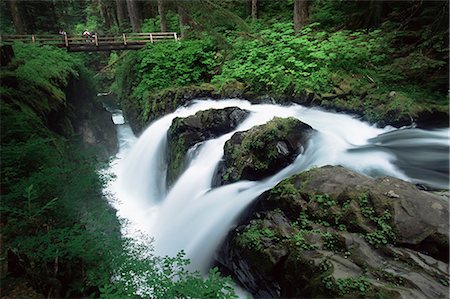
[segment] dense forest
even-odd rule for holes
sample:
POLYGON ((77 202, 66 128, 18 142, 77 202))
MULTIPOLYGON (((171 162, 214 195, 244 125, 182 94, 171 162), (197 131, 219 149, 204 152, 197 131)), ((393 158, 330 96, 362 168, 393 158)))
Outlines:
MULTIPOLYGON (((256 297, 430 298, 448 295, 448 191, 448 187, 411 180, 416 185, 399 180, 365 179, 343 168, 316 168, 288 177, 257 196, 258 200, 237 218, 232 231, 223 239, 208 273, 201 273, 190 267, 189 255, 182 251, 174 256, 160 256, 154 252, 152 236, 144 236, 138 241, 120 232, 127 221, 118 217, 104 190, 115 175, 109 171, 110 163, 121 146, 110 113, 104 109, 99 93, 110 94, 109 105, 120 107, 135 135, 140 136, 149 125, 198 99, 244 99, 253 105, 266 104, 284 106, 295 104, 348 114, 375 127, 439 129, 449 127, 449 1, 235 0, 63 0, 34 1, 7 0, 0 2, 0 35, 64 35, 81 37, 84 31, 94 32, 99 36, 113 36, 136 32, 177 32, 180 40, 152 43, 139 50, 70 53, 66 49, 48 45, 1 41, 0 91, 1 95, 1 195, 0 242, 1 296, 7 298, 74 298, 89 297, 120 298, 236 298, 236 283, 256 297), (343 188, 331 189, 325 180, 343 188), (410 276, 399 274, 402 267, 410 276), (383 269, 379 262, 395 270, 383 269), (388 202, 400 198, 401 204, 388 202)), ((306 148, 306 141, 316 128, 291 118, 278 118, 234 135, 223 147, 224 157, 212 188, 245 180, 255 181, 267 178, 288 165, 306 148)), ((201 111, 194 115, 174 118, 168 131, 167 188, 171 188, 187 167, 186 162, 192 147, 235 130, 250 112, 239 110, 201 111)), ((448 180, 448 143, 445 161, 441 159, 438 173, 448 180)))

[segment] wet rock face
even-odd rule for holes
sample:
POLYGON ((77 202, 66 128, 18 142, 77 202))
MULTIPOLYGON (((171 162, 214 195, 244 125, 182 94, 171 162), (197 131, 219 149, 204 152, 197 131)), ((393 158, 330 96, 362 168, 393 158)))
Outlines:
POLYGON ((115 125, 113 122, 111 113, 104 108, 101 102, 96 99, 94 94, 89 86, 89 82, 83 79, 70 78, 66 91, 68 105, 48 116, 48 126, 57 132, 64 134, 61 128, 52 128, 52 124, 57 124, 64 123, 64 119, 66 115, 70 115, 73 132, 77 135, 85 148, 94 149, 95 154, 102 159, 107 159, 118 152, 117 134, 115 125))
POLYGON ((247 131, 235 133, 229 141, 227 141, 224 147, 224 164, 219 168, 220 185, 230 183, 240 180, 258 180, 274 174, 294 161, 296 157, 305 150, 308 139, 314 130, 308 125, 294 118, 276 118, 263 125, 255 127, 247 131))
POLYGON ((237 107, 229 107, 224 109, 211 109, 199 112, 192 116, 185 118, 174 118, 168 134, 168 148, 169 152, 168 161, 168 170, 167 179, 168 185, 171 185, 180 174, 184 167, 184 161, 188 149, 197 144, 206 140, 218 137, 231 131, 237 128, 238 125, 243 122, 250 113, 237 107))
POLYGON ((243 285, 257 297, 295 297, 398 298, 445 298, 448 294, 448 229, 448 201, 437 195, 416 189, 414 185, 391 177, 373 179, 340 167, 326 166, 297 175, 285 180, 272 189, 262 194, 246 218, 228 237, 217 259, 235 274, 243 285))

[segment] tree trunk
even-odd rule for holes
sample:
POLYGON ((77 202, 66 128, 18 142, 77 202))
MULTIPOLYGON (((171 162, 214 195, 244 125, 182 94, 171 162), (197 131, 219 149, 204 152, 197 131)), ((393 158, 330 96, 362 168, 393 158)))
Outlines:
POLYGON ((300 31, 302 27, 303 27, 308 23, 309 19, 309 4, 308 0, 295 0, 294 3, 294 28, 296 35, 300 31))
POLYGON ((177 1, 177 8, 179 16, 180 34, 180 38, 183 39, 186 37, 187 29, 187 28, 190 24, 190 20, 189 16, 186 11, 186 7, 182 4, 181 5, 181 1, 177 1))
POLYGON ((118 25, 121 26, 124 24, 124 20, 126 19, 126 16, 123 4, 124 4, 124 1, 122 0, 115 0, 116 4, 117 17, 118 25))
POLYGON ((133 32, 140 32, 140 19, 136 4, 135 0, 126 0, 127 4, 129 18, 131 23, 133 32))
POLYGON ((154 6, 154 2, 152 1, 144 1, 143 4, 143 14, 144 18, 153 18, 156 16, 154 6))
POLYGON ((382 12, 383 2, 382 0, 372 0, 370 1, 369 12, 369 16, 366 21, 366 26, 367 28, 376 27, 380 25, 382 12))
POLYGON ((11 0, 9 1, 11 13, 13 20, 14 25, 16 33, 17 34, 21 35, 25 34, 25 29, 23 21, 17 5, 17 0, 11 0))
POLYGON ((164 0, 158 0, 158 12, 160 16, 160 24, 161 32, 167 32, 167 22, 165 14, 164 4, 164 0))
POLYGON ((100 1, 100 9, 101 15, 104 21, 106 31, 107 30, 111 28, 111 18, 109 13, 108 8, 104 2, 102 1, 100 1))
POLYGON ((252 0, 251 5, 251 13, 252 21, 255 21, 257 19, 258 15, 258 1, 256 0, 252 0))

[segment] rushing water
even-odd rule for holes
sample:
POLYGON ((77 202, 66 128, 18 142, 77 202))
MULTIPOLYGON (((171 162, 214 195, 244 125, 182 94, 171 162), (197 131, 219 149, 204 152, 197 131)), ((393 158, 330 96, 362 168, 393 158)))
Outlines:
POLYGON ((285 178, 315 166, 332 165, 341 165, 358 172, 373 176, 388 175, 436 188, 448 189, 449 129, 430 131, 414 129, 377 128, 347 115, 328 112, 300 106, 253 105, 244 100, 196 101, 152 123, 137 140, 124 120, 119 111, 114 112, 114 119, 118 127, 120 150, 111 168, 118 178, 108 188, 117 200, 114 204, 120 216, 130 222, 124 229, 124 233, 133 236, 135 229, 155 238, 155 253, 162 255, 174 255, 183 249, 192 262, 192 268, 206 272, 213 258, 215 250, 219 246, 241 212, 259 195, 285 178), (275 116, 298 118, 318 131, 310 140, 305 151, 291 164, 273 176, 261 181, 243 181, 216 188, 211 187, 214 172, 223 155, 223 146, 234 132, 206 141, 190 153, 187 168, 170 190, 166 190, 166 162, 167 132, 174 117, 185 117, 210 108, 219 109, 234 106, 251 111, 250 115, 235 131, 247 130, 256 125, 264 124, 275 116))

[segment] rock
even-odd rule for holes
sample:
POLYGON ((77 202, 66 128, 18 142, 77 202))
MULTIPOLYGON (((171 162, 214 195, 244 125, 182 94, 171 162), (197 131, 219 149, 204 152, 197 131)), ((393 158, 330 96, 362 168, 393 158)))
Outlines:
POLYGON ((292 177, 281 182, 277 186, 261 195, 237 228, 231 232, 218 256, 218 261, 235 273, 239 280, 256 298, 271 297, 290 297, 308 298, 313 297, 378 298, 445 298, 448 294, 448 207, 448 201, 432 193, 419 190, 412 184, 390 177, 374 179, 340 167, 325 166, 292 177))
POLYGON ((1 45, 0 48, 0 64, 1 66, 5 66, 9 64, 15 56, 14 51, 11 45, 1 45))
POLYGON ((174 118, 168 134, 168 165, 167 182, 169 186, 173 183, 180 174, 184 167, 185 156, 189 148, 199 143, 209 139, 215 138, 236 129, 239 124, 248 116, 249 112, 236 107, 230 107, 219 110, 212 109, 198 112, 194 115, 186 118, 174 118))
MULTIPOLYGON (((66 91, 68 105, 62 109, 49 115, 49 124, 55 124, 64 123, 63 120, 66 115, 71 115, 73 119, 72 124, 74 133, 78 135, 83 145, 87 148, 93 149, 98 156, 103 159, 107 159, 118 152, 117 134, 116 127, 112 119, 112 114, 104 108, 101 102, 96 98, 87 81, 75 78, 70 78, 66 91)), ((62 132, 60 128, 54 127, 53 130, 62 132)))
POLYGON ((400 196, 396 194, 393 190, 391 190, 386 193, 384 194, 387 196, 391 198, 399 198, 400 196))
POLYGON ((227 141, 224 147, 224 165, 219 170, 220 184, 230 183, 240 180, 258 180, 274 174, 294 161, 297 156, 303 152, 306 147, 308 139, 314 130, 308 125, 294 118, 276 118, 263 125, 255 127, 245 132, 238 132, 233 135, 231 139, 227 141))

